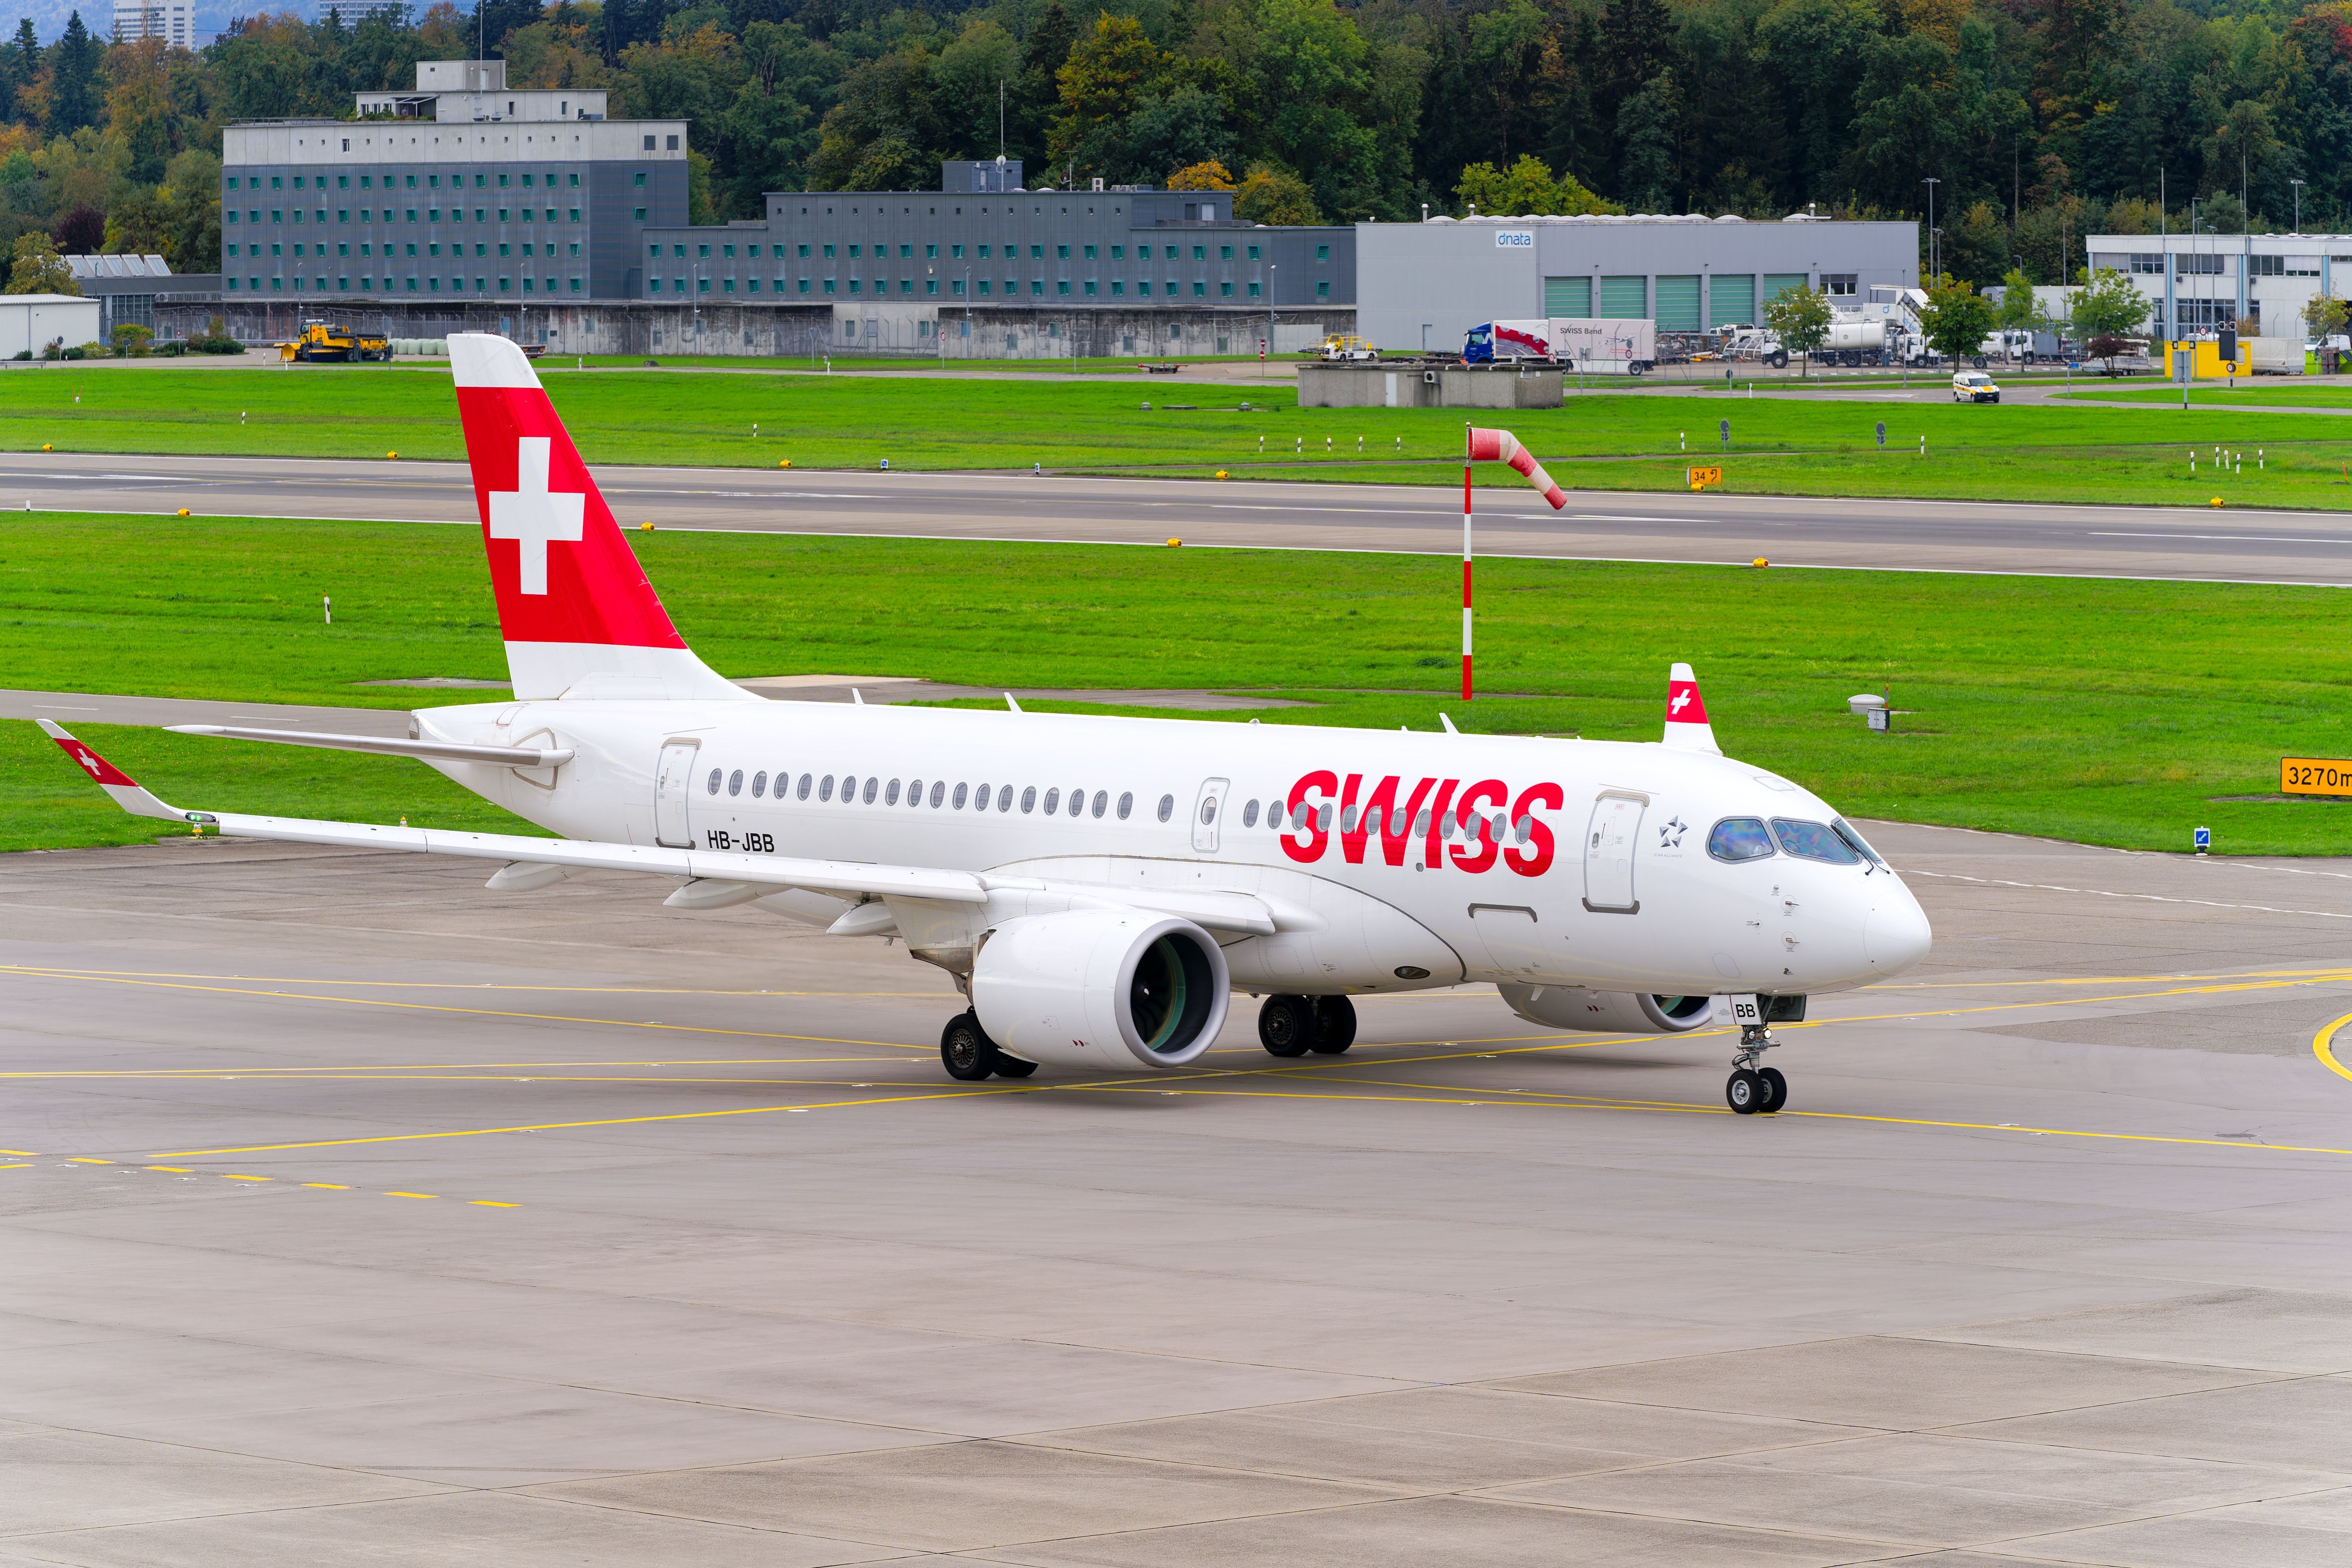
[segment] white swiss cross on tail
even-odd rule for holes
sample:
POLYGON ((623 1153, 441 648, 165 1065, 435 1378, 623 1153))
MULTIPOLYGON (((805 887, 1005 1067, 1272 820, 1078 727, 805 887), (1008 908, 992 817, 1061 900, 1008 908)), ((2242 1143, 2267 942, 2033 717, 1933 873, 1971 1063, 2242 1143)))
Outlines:
POLYGON ((1676 662, 1671 668, 1663 743, 1668 747, 1720 754, 1691 665, 1676 662))
POLYGON ((520 547, 520 593, 530 596, 548 594, 548 545, 551 542, 578 542, 583 538, 585 497, 583 493, 550 491, 551 438, 543 437, 523 437, 519 439, 516 491, 490 492, 488 531, 490 538, 517 541, 520 547))

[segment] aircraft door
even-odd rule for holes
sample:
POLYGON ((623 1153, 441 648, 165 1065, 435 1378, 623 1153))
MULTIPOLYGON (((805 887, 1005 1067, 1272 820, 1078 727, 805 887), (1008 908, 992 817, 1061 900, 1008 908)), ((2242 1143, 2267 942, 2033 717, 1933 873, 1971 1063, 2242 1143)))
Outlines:
POLYGON ((1192 825, 1192 846, 1197 853, 1211 854, 1217 852, 1220 839, 1221 817, 1223 801, 1230 788, 1229 780, 1213 777, 1202 784, 1193 810, 1192 825))
POLYGON ((1633 854, 1647 797, 1633 792, 1611 790, 1598 795, 1590 821, 1585 847, 1585 880, 1584 907, 1588 911, 1637 913, 1640 908, 1634 883, 1633 854))
POLYGON ((675 847, 693 847, 688 812, 690 785, 698 752, 698 742, 673 740, 661 750, 656 782, 656 838, 659 845, 675 847))

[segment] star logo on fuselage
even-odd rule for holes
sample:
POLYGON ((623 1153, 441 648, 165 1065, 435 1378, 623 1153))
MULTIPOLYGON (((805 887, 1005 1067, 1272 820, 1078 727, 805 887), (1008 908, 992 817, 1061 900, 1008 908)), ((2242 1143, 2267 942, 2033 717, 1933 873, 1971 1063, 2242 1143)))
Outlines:
POLYGON ((1687 830, 1686 825, 1677 816, 1666 823, 1659 826, 1660 846, 1664 848, 1678 848, 1683 837, 1687 830))

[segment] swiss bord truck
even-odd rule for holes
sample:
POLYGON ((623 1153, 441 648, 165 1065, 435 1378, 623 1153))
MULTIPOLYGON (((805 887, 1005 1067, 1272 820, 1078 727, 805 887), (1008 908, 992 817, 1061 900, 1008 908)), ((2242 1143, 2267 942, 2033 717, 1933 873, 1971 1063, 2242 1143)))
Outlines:
POLYGON ((1656 363, 1655 322, 1643 319, 1555 318, 1493 321, 1470 328, 1461 359, 1467 364, 1538 361, 1596 374, 1643 374, 1656 363))

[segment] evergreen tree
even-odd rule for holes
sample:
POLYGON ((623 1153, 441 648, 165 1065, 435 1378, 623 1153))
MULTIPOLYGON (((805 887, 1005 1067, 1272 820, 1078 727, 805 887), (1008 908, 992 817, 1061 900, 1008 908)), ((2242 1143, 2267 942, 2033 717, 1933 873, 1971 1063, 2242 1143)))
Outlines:
POLYGON ((1060 0, 1050 0, 1032 24, 1024 41, 1021 69, 1013 89, 1008 109, 1008 151, 1033 162, 1043 159, 1050 123, 1060 104, 1059 70, 1067 61, 1077 33, 1060 0))
POLYGON ((96 121, 98 107, 95 76, 101 47, 91 38, 77 9, 71 12, 61 39, 47 52, 51 79, 47 131, 52 136, 68 135, 96 121))

